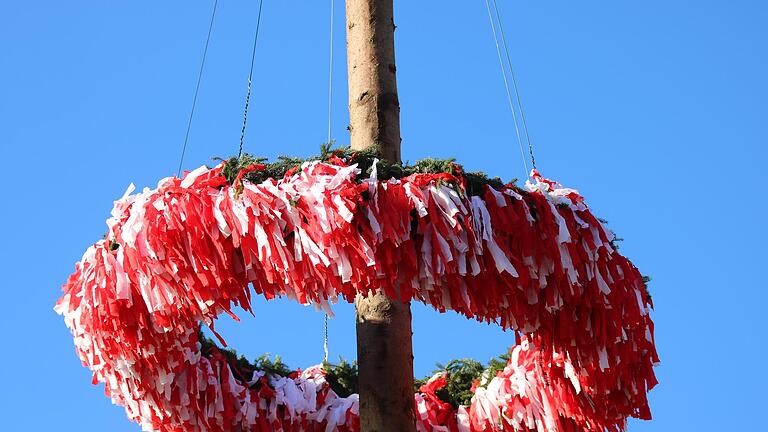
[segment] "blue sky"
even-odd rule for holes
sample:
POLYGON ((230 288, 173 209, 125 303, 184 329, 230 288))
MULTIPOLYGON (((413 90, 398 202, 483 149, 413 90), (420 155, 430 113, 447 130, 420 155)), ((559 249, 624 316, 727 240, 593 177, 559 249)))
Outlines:
MULTIPOLYGON (((630 431, 713 430, 756 430, 765 399, 766 242, 764 185, 768 138, 768 63, 766 53, 768 6, 763 1, 651 0, 640 2, 564 1, 531 2, 499 0, 541 173, 582 191, 592 208, 625 240, 621 250, 652 278, 657 341, 662 363, 657 371, 661 383, 651 394, 654 422, 631 422, 630 431)), ((74 1, 4 0, 0 5, 0 145, 8 172, 0 220, 5 236, 0 244, 5 342, 0 368, 4 390, 0 395, 3 430, 136 431, 79 364, 63 320, 51 311, 60 287, 87 246, 101 237, 111 205, 131 181, 145 187, 176 171, 212 1, 74 1)), ((523 174, 483 1, 396 1, 396 38, 404 159, 454 156, 465 166, 509 179, 523 174)), ((313 154, 326 137, 328 1, 267 1, 258 51, 246 151, 267 156, 313 154)), ((256 1, 221 0, 184 167, 191 169, 237 151, 256 1)), ((252 357, 265 352, 280 354, 290 366, 306 367, 322 360, 322 316, 312 309, 289 303, 256 301, 256 316, 236 325, 222 319, 221 331, 234 348, 252 357)), ((513 343, 512 334, 414 305, 415 375, 424 376, 436 362, 464 356, 486 361, 513 343)), ((337 0, 333 135, 339 143, 348 143, 342 0, 337 0)), ((353 308, 339 304, 330 327, 331 356, 355 357, 353 308)))

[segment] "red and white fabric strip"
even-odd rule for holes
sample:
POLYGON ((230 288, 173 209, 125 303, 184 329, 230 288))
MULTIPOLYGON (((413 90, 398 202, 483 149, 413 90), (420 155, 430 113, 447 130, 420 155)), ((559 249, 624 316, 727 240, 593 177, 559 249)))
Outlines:
POLYGON ((360 170, 338 161, 305 163, 298 172, 255 185, 240 179, 230 186, 221 174, 222 166, 193 170, 182 179, 165 178, 156 189, 127 194, 115 203, 106 239, 90 246, 68 280, 56 307, 73 333, 77 353, 114 401, 147 431, 354 431, 358 429, 357 396, 339 398, 330 388, 318 366, 286 378, 255 372, 249 382, 216 349, 202 353, 197 329, 201 322, 213 329, 216 317, 238 306, 249 312, 252 291, 267 298, 283 296, 330 311, 329 304, 342 299, 352 303, 356 294, 380 289, 389 295, 424 302, 441 312, 452 310, 481 321, 493 322, 523 335, 504 371, 476 388, 471 405, 455 409, 434 396, 442 381, 438 375, 415 395, 419 431, 623 431, 627 417, 650 418, 646 392, 657 383, 652 369, 657 360, 649 311, 652 306, 639 271, 612 246, 613 235, 592 214, 577 191, 566 189, 534 172, 525 188, 486 189, 481 196, 465 196, 462 179, 448 174, 417 174, 398 180, 357 179, 360 170))

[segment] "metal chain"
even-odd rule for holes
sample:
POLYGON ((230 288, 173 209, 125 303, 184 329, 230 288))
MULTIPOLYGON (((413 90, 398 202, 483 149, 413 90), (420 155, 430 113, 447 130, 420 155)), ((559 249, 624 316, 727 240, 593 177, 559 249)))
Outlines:
POLYGON ((329 353, 329 347, 328 328, 329 315, 326 313, 324 317, 324 363, 328 363, 329 353))

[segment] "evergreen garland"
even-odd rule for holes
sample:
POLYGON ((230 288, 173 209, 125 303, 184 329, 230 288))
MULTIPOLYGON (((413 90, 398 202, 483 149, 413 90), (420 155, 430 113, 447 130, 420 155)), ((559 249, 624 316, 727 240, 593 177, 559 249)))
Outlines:
MULTIPOLYGON (((378 147, 374 146, 364 150, 353 150, 349 147, 332 148, 332 142, 321 145, 320 154, 305 159, 296 157, 284 156, 278 156, 275 161, 270 162, 267 158, 254 156, 246 153, 239 157, 231 157, 227 159, 213 158, 224 163, 222 173, 230 184, 234 184, 240 172, 256 163, 262 165, 261 169, 248 172, 242 178, 252 183, 257 184, 271 178, 277 180, 282 179, 288 172, 298 172, 303 162, 316 161, 331 163, 341 161, 348 165, 357 164, 360 171, 359 180, 367 178, 371 175, 375 159, 379 159, 377 165, 377 176, 379 180, 400 179, 413 174, 437 174, 446 173, 457 176, 463 176, 466 183, 465 192, 470 195, 477 195, 482 194, 485 184, 500 190, 506 185, 499 177, 490 177, 482 172, 465 172, 462 166, 456 163, 454 158, 446 159, 425 158, 412 164, 406 163, 394 163, 381 159, 381 153, 378 147)), ((514 186, 515 178, 505 186, 514 186)))
POLYGON ((341 397, 347 397, 358 392, 359 387, 357 362, 354 361, 350 363, 340 357, 338 364, 332 364, 328 362, 323 362, 323 368, 326 374, 326 379, 334 392, 341 397))
MULTIPOLYGON (((435 393, 442 401, 450 403, 455 408, 461 405, 469 405, 473 394, 473 387, 484 387, 505 367, 509 358, 508 353, 491 359, 486 366, 476 360, 468 359, 451 360, 444 365, 438 363, 431 375, 414 381, 414 391, 419 393, 419 388, 425 384, 436 373, 446 373, 447 385, 435 393)), ((200 329, 199 336, 203 355, 209 355, 214 349, 225 356, 235 376, 244 382, 252 380, 254 371, 260 370, 269 375, 287 377, 296 371, 289 367, 276 355, 273 361, 268 354, 263 354, 252 362, 237 353, 234 349, 218 347, 215 341, 208 337, 200 329)), ((347 397, 358 392, 358 369, 356 360, 350 363, 342 358, 335 364, 324 362, 322 366, 326 375, 326 379, 333 391, 341 397, 347 397)))
MULTIPOLYGON (((469 405, 473 394, 472 388, 474 383, 478 383, 486 368, 484 365, 478 361, 470 359, 459 359, 450 361, 445 365, 437 363, 437 369, 433 371, 433 375, 437 373, 446 373, 445 377, 447 382, 446 386, 434 392, 442 401, 450 403, 454 407, 461 405, 469 405)), ((417 389, 428 381, 428 377, 415 381, 415 385, 417 389)))

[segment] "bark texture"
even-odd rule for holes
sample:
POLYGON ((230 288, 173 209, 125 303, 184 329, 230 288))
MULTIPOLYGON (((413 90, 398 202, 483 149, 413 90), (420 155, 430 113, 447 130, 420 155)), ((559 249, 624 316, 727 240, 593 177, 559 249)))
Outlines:
POLYGON ((348 76, 351 144, 353 148, 363 148, 373 145, 379 145, 385 158, 394 161, 400 161, 400 140, 399 102, 397 92, 394 41, 393 0, 346 0, 348 76))
MULTIPOLYGON (((347 46, 351 147, 357 150, 378 144, 385 159, 400 162, 400 141, 399 102, 397 93, 394 42, 393 0, 346 0, 347 46)), ((358 358, 361 432, 415 432, 415 418, 413 396, 413 366, 411 316, 410 304, 390 299, 380 292, 367 297, 357 296, 356 304, 357 354, 358 358)))

